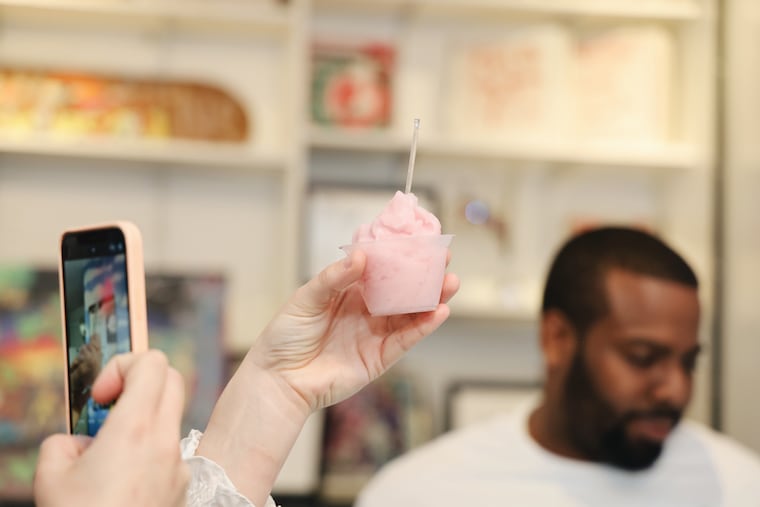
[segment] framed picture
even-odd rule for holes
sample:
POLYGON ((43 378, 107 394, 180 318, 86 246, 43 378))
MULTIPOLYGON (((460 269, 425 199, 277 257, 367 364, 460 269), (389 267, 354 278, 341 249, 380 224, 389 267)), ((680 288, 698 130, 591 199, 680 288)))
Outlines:
MULTIPOLYGON (((12 500, 24 501, 31 498, 33 478, 39 444, 49 434, 65 431, 63 352, 57 272, 54 268, 15 265, 0 267, 0 504, 12 500)), ((146 295, 151 348, 162 349, 186 382, 186 402, 182 425, 183 434, 191 428, 204 428, 224 382, 223 321, 225 282, 221 276, 211 273, 182 273, 148 272, 146 276, 146 295)))
MULTIPOLYGON (((371 222, 386 206, 393 196, 397 188, 382 186, 366 186, 319 184, 311 187, 307 199, 307 221, 305 229, 307 237, 306 243, 308 252, 306 258, 305 277, 310 278, 317 274, 327 265, 345 256, 339 247, 351 243, 354 232, 361 224, 371 222)), ((429 188, 414 188, 414 194, 418 197, 419 205, 439 217, 438 202, 433 192, 429 188)))
POLYGON ((184 379, 186 396, 182 428, 183 436, 191 429, 204 429, 225 381, 224 321, 225 279, 219 274, 205 272, 187 273, 147 272, 146 277, 146 291, 150 345, 165 352, 172 366, 177 369, 184 379))
POLYGON ((395 47, 385 43, 365 44, 366 45, 316 43, 312 51, 312 78, 311 101, 312 121, 318 125, 342 128, 385 128, 391 123, 392 98, 392 84, 395 55, 395 47))
POLYGON ((46 134, 114 139, 183 139, 216 142, 245 142, 250 135, 251 123, 243 104, 224 89, 199 82, 156 80, 138 80, 121 76, 110 76, 69 71, 37 70, 0 67, 0 87, 3 91, 3 115, 0 119, 0 132, 25 135, 46 134))
POLYGON ((568 96, 567 69, 571 45, 569 34, 565 28, 553 23, 516 24, 504 26, 497 31, 486 31, 466 37, 454 37, 449 41, 446 75, 443 86, 445 99, 442 111, 450 134, 472 141, 501 144, 507 139, 513 142, 539 142, 556 135, 567 121, 568 96))
POLYGON ((32 485, 39 444, 47 435, 66 431, 64 412, 64 382, 62 364, 60 309, 57 272, 53 269, 39 268, 31 266, 0 266, 0 504, 12 501, 24 502, 32 497, 32 485))
POLYGON ((320 498, 329 503, 350 504, 370 478, 386 463, 432 437, 432 424, 430 408, 421 394, 421 389, 412 376, 397 369, 393 369, 351 397, 326 409, 322 455, 322 483, 320 489, 320 498))
POLYGON ((452 383, 447 391, 445 401, 445 414, 444 429, 448 431, 464 427, 482 421, 499 414, 507 413, 527 403, 537 402, 541 392, 541 384, 537 382, 510 382, 500 381, 466 380, 452 383))

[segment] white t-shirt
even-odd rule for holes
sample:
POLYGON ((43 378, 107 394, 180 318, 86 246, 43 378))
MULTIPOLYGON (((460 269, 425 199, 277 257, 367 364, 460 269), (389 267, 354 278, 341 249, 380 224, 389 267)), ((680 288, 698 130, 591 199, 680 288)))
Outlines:
POLYGON ((533 407, 526 405, 512 413, 446 434, 434 441, 397 459, 383 468, 362 492, 355 507, 424 506, 444 507, 535 506, 568 507, 620 507, 633 506, 682 507, 717 506, 732 507, 760 507, 760 459, 728 438, 694 422, 683 421, 669 437, 662 454, 653 467, 642 472, 627 472, 610 466, 559 457, 539 446, 528 433, 528 417, 533 407))

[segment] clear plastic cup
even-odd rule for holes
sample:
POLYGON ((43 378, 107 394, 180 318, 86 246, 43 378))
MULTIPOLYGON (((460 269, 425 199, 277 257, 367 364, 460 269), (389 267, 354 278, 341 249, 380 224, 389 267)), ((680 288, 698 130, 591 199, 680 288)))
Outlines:
POLYGON ((419 235, 397 237, 357 243, 340 247, 349 256, 354 249, 362 250, 367 258, 367 265, 362 280, 362 295, 369 311, 374 316, 380 316, 413 313, 435 310, 439 304, 446 265, 448 247, 454 235, 419 235))

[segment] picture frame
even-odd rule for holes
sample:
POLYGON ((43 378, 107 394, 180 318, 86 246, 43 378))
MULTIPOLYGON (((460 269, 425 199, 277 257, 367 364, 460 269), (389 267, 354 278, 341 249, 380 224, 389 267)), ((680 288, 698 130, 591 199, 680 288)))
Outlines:
MULTIPOLYGON (((31 499, 34 473, 39 445, 47 435, 66 431, 64 368, 58 276, 56 267, 19 264, 0 264, 0 392, 4 396, 0 408, 0 506, 15 500, 21 502, 31 499)), ((182 421, 182 435, 192 428, 204 428, 224 384, 224 317, 226 282, 223 275, 214 271, 174 272, 159 270, 146 272, 146 292, 150 345, 165 352, 171 365, 178 370, 185 381, 186 399, 182 421)))
POLYGON ((533 382, 486 380, 458 380, 451 383, 446 391, 445 398, 444 431, 450 431, 462 428, 501 414, 508 413, 526 404, 536 403, 541 393, 542 383, 537 381, 533 382))
POLYGON ((326 409, 321 458, 321 484, 319 490, 320 500, 330 505, 349 505, 369 481, 387 462, 432 439, 432 417, 428 399, 424 393, 424 388, 413 374, 400 368, 394 368, 352 396, 326 409))
POLYGON ((396 47, 391 43, 379 42, 362 44, 342 42, 317 41, 313 44, 311 54, 311 120, 313 124, 332 128, 353 129, 387 129, 392 122, 393 86, 395 75, 396 47))
MULTIPOLYGON (((340 247, 351 243, 354 232, 361 224, 371 222, 386 206, 398 188, 384 185, 368 185, 364 186, 349 184, 316 183, 309 187, 306 206, 305 243, 307 252, 302 270, 304 279, 309 279, 316 275, 329 264, 344 257, 340 247)), ((434 191, 428 187, 415 187, 414 194, 418 197, 419 205, 439 217, 439 201, 434 191)))

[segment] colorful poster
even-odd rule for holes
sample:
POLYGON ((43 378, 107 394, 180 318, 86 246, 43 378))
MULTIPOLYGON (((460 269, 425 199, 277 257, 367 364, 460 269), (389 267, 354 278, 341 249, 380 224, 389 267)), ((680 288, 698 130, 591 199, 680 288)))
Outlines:
POLYGON ((511 26, 498 33, 484 33, 452 40, 449 52, 447 76, 443 84, 445 92, 444 114, 448 131, 459 138, 475 141, 498 144, 544 140, 562 132, 568 121, 569 109, 567 72, 571 45, 568 33, 560 27, 549 24, 511 26))
POLYGON ((353 396, 327 409, 326 414, 322 457, 323 461, 323 481, 320 494, 323 499, 331 502, 344 503, 352 501, 369 479, 383 464, 432 437, 432 422, 429 408, 425 404, 417 386, 409 376, 397 369, 386 374, 353 396))
POLYGON ((313 50, 312 73, 312 94, 311 103, 312 119, 316 124, 341 127, 387 127, 391 121, 392 99, 392 82, 395 51, 393 47, 383 44, 373 44, 361 46, 316 45, 313 50))
POLYGON ((17 136, 40 134, 75 137, 101 137, 127 139, 159 139, 174 138, 198 140, 239 142, 248 139, 250 127, 246 112, 242 105, 226 91, 206 83, 140 80, 80 73, 0 68, 0 132, 17 136))
POLYGON ((577 82, 577 134, 591 141, 641 143, 666 142, 671 134, 671 117, 674 58, 674 41, 671 33, 661 26, 624 26, 582 31, 576 50, 577 82))
MULTIPOLYGON (((65 431, 63 350, 61 344, 60 303, 56 270, 27 267, 0 267, 0 499, 27 499, 31 497, 31 487, 38 445, 49 434, 65 431)), ((186 382, 186 400, 182 431, 186 433, 191 428, 204 428, 225 379, 225 359, 223 338, 224 294, 225 290, 223 277, 213 274, 147 274, 146 283, 150 346, 164 351, 186 382)))
POLYGON ((4 499, 24 500, 30 497, 38 443, 48 434, 65 431, 64 395, 62 351, 60 341, 61 331, 57 273, 52 270, 40 270, 23 268, 0 268, 0 502, 4 499))

